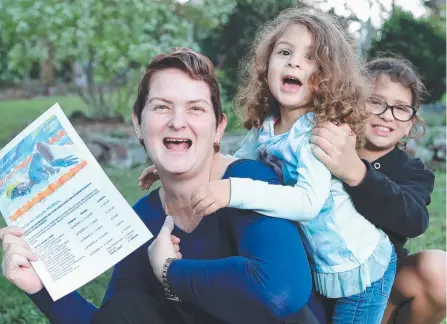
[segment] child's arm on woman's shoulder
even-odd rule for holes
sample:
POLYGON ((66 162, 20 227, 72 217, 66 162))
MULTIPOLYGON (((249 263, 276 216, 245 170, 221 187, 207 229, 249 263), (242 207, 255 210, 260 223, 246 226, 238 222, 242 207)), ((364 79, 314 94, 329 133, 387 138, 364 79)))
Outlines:
POLYGON ((319 161, 312 153, 310 148, 310 144, 306 141, 299 149, 299 158, 297 170, 297 183, 293 186, 272 185, 262 181, 258 181, 246 178, 231 178, 231 191, 229 207, 252 210, 265 215, 269 216, 297 221, 307 221, 313 219, 318 215, 329 196, 331 183, 331 174, 324 164, 319 161))

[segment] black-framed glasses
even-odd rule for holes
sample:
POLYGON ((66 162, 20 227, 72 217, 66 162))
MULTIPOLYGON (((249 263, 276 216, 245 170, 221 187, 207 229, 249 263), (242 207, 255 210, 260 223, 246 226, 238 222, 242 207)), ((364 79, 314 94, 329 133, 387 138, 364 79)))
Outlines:
POLYGON ((392 114, 395 119, 404 122, 408 121, 412 119, 416 113, 416 109, 410 106, 398 104, 399 105, 389 105, 384 101, 378 98, 370 97, 367 101, 371 108, 371 113, 376 115, 380 115, 384 113, 387 109, 391 109, 392 114))

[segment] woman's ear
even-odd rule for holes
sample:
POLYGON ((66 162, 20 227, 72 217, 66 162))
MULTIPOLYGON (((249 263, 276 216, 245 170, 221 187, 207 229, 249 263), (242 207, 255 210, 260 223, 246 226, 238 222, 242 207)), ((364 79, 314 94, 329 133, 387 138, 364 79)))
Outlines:
POLYGON ((222 117, 221 121, 217 126, 214 142, 220 143, 222 137, 223 137, 227 123, 227 118, 225 114, 223 114, 222 117))
POLYGON ((142 139, 141 130, 140 124, 139 124, 137 116, 136 117, 135 113, 132 113, 132 120, 134 128, 135 133, 139 141, 140 140, 142 139))

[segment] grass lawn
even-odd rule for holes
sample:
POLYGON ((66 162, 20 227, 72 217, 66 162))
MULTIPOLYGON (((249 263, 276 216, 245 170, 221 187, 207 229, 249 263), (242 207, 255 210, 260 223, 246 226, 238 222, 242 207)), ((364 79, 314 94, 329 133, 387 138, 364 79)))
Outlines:
POLYGON ((75 110, 85 110, 86 106, 79 96, 73 95, 65 96, 40 97, 30 100, 6 100, 0 101, 0 114, 1 118, 0 137, 0 147, 1 147, 14 137, 23 129, 37 118, 41 114, 48 109, 55 103, 59 103, 59 104, 68 116, 75 110))
MULTIPOLYGON (((22 128, 31 122, 41 113, 51 106, 54 102, 59 102, 66 113, 80 109, 85 109, 84 104, 76 96, 58 97, 40 98, 29 101, 0 101, 0 111, 2 115, 2 126, 0 130, 0 147, 19 132, 22 128)), ((407 246, 413 253, 424 249, 435 248, 445 250, 446 210, 446 173, 436 172, 436 186, 432 202, 429 207, 431 218, 430 227, 424 235, 410 241, 407 246)), ((39 324, 48 322, 33 305, 25 295, 6 281, 5 279, 0 277, 0 324, 39 324)), ((137 179, 142 169, 123 170, 108 168, 104 168, 107 174, 130 204, 132 204, 144 194, 137 187, 137 179)), ((103 297, 110 273, 108 272, 80 289, 81 294, 90 301, 98 306, 103 297)), ((0 227, 4 226, 4 220, 0 219, 0 227)))

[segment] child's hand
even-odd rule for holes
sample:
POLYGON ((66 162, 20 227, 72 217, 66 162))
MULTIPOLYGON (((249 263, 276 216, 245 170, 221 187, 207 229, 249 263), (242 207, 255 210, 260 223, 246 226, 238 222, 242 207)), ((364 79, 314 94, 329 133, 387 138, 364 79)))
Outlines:
POLYGON ((317 147, 312 147, 312 151, 317 158, 326 165, 326 166, 333 175, 339 178, 350 186, 357 186, 363 179, 366 174, 366 168, 356 152, 356 136, 352 132, 349 126, 345 124, 338 126, 332 123, 328 122, 318 125, 313 130, 310 139, 310 143, 315 144, 317 147))
POLYGON ((156 169, 154 165, 152 165, 144 170, 140 176, 138 185, 142 190, 146 190, 150 188, 155 181, 159 180, 158 174, 156 169))
POLYGON ((218 180, 212 181, 205 185, 200 188, 197 193, 193 195, 192 200, 192 204, 193 214, 196 216, 201 216, 201 217, 209 215, 213 213, 219 209, 224 208, 228 206, 230 201, 230 182, 229 178, 224 180, 218 180))

